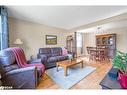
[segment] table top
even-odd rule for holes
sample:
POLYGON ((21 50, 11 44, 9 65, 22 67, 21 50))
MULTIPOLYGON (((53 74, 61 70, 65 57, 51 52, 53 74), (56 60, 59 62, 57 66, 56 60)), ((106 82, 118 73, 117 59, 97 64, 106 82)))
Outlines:
POLYGON ((107 74, 104 78, 100 83, 100 85, 109 89, 122 89, 122 88, 118 80, 114 78, 111 77, 107 74))
POLYGON ((60 66, 63 66, 68 67, 76 64, 83 63, 83 60, 78 58, 76 58, 72 60, 68 60, 57 62, 56 64, 60 66))

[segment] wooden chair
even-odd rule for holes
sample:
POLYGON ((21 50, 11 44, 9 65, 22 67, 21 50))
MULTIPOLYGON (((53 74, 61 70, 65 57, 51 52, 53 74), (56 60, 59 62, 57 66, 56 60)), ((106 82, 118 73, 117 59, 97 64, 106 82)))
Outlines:
POLYGON ((87 50, 89 61, 92 60, 93 60, 93 53, 92 48, 94 47, 87 47, 86 46, 87 50))
POLYGON ((100 62, 103 61, 108 60, 109 62, 108 52, 108 48, 94 47, 87 47, 87 52, 89 57, 89 61, 92 60, 93 61, 97 61, 95 62, 100 61, 100 62))
POLYGON ((90 47, 86 47, 87 49, 88 57, 90 62, 90 47))
POLYGON ((104 59, 110 61, 109 59, 108 52, 108 48, 105 48, 104 53, 104 59))
POLYGON ((104 61, 108 60, 109 61, 108 53, 108 49, 106 48, 102 48, 100 51, 99 57, 100 61, 104 61))

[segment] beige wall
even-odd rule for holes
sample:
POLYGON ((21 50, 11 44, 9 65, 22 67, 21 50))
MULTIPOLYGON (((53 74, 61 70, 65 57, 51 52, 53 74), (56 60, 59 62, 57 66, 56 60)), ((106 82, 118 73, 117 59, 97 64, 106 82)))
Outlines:
POLYGON ((97 35, 104 34, 109 34, 116 33, 117 35, 116 40, 117 50, 124 51, 122 52, 127 52, 127 27, 125 28, 120 28, 112 29, 104 31, 104 33, 84 33, 84 53, 87 54, 87 52, 86 47, 89 46, 96 46, 96 40, 95 36, 97 35))
POLYGON ((25 51, 25 53, 28 60, 32 54, 33 55, 36 56, 39 48, 44 47, 65 47, 66 45, 66 37, 68 34, 69 33, 65 30, 52 27, 45 26, 40 24, 33 23, 25 21, 19 20, 13 18, 9 18, 9 26, 10 32, 9 30, 10 35, 9 33, 10 47, 16 46, 14 44, 14 40, 15 42, 16 38, 20 38, 23 42, 23 45, 19 47, 22 47, 25 51), (45 40, 45 35, 56 35, 57 37, 57 45, 46 45, 45 40))
MULTIPOLYGON (((14 44, 14 40, 15 42, 16 38, 19 38, 24 42, 22 46, 19 47, 22 47, 25 51, 25 53, 28 60, 32 54, 33 55, 36 56, 39 48, 44 47, 65 47, 66 45, 66 36, 71 34, 75 32, 71 31, 69 32, 66 30, 60 29, 43 25, 35 23, 33 23, 25 21, 19 20, 13 18, 9 18, 9 22, 10 36, 9 35, 10 47, 16 46, 14 44), (45 42, 45 35, 57 35, 57 45, 46 45, 45 42)), ((113 29, 107 30, 103 33, 100 33, 103 34, 107 34, 116 33, 117 35, 117 50, 119 50, 127 52, 127 28, 120 28, 118 29, 113 29)), ((84 33, 83 38, 83 46, 84 46, 83 50, 84 54, 87 54, 86 47, 89 46, 93 46, 97 45, 95 44, 96 42, 95 35, 100 35, 101 34, 94 33, 84 33)))

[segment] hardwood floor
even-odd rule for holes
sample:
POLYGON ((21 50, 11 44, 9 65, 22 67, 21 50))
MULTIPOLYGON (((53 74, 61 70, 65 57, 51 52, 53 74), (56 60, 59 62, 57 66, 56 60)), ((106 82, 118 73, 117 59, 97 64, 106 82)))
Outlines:
MULTIPOLYGON (((97 68, 96 71, 95 71, 83 79, 78 83, 71 88, 72 89, 101 89, 101 86, 99 84, 100 82, 106 74, 111 68, 112 66, 111 62, 105 62, 107 61, 103 62, 99 63, 101 62, 88 62, 86 58, 85 57, 84 65, 88 66, 86 65, 92 66, 97 68)), ((52 80, 49 76, 45 74, 38 86, 37 89, 60 89, 60 87, 53 81, 52 80)))

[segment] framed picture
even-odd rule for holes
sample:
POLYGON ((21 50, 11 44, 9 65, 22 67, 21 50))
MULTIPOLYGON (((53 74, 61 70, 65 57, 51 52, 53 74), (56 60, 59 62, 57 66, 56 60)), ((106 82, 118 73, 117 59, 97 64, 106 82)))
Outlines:
POLYGON ((56 45, 57 43, 57 36, 53 35, 46 35, 46 45, 56 45))

